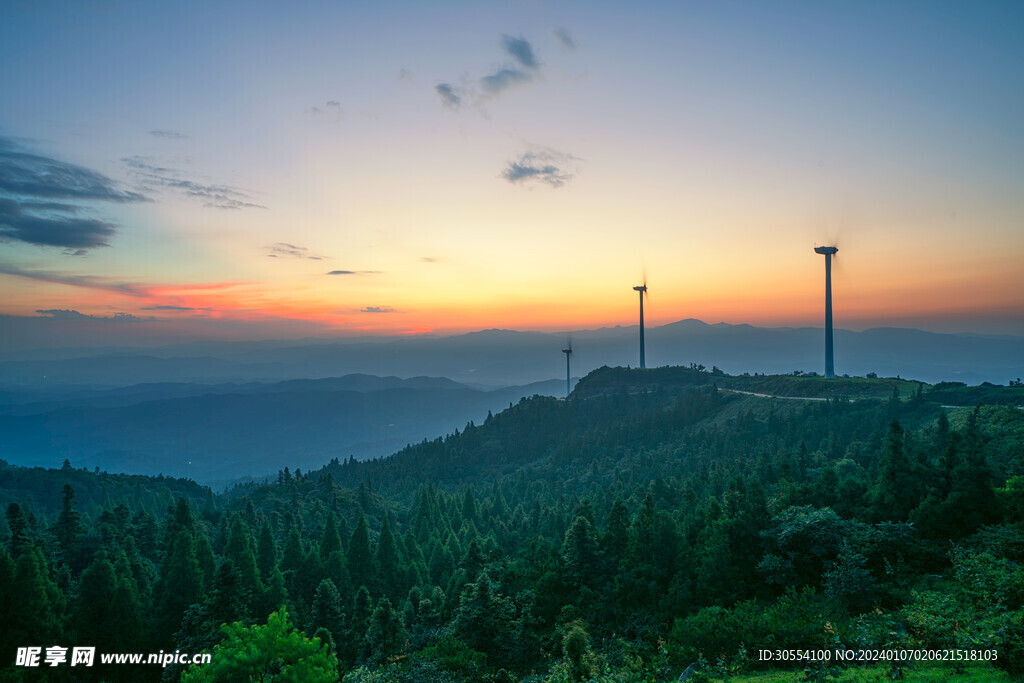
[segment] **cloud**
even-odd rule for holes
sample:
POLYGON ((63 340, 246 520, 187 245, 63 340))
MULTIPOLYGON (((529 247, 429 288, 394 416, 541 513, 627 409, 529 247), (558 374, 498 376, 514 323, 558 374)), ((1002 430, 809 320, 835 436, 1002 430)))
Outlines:
POLYGON ((445 107, 456 110, 464 107, 467 103, 480 104, 487 99, 495 97, 512 87, 533 82, 540 76, 541 64, 530 42, 524 38, 501 35, 501 48, 509 60, 478 80, 475 85, 460 87, 444 82, 437 84, 435 90, 445 107))
POLYGON ((565 169, 566 165, 579 159, 571 155, 549 149, 540 149, 524 153, 517 159, 509 162, 501 176, 510 183, 533 182, 543 183, 555 188, 563 186, 573 178, 574 174, 565 169))
POLYGON ((432 263, 439 262, 437 261, 441 260, 435 257, 421 257, 421 261, 423 262, 432 263))
POLYGON ((517 84, 526 83, 533 80, 533 75, 522 70, 503 68, 492 74, 481 78, 480 83, 483 90, 491 94, 498 94, 511 87, 517 84))
POLYGON ((270 253, 267 256, 274 258, 284 257, 293 258, 300 258, 312 260, 322 260, 326 257, 310 254, 307 248, 294 245, 287 243, 276 243, 269 246, 270 253))
POLYGON ((492 95, 496 95, 513 86, 533 81, 537 75, 540 65, 530 43, 524 39, 502 35, 502 45, 506 53, 516 62, 517 66, 513 67, 503 67, 491 74, 480 79, 481 88, 492 95))
POLYGON ((390 313, 394 312, 394 309, 390 308, 375 306, 368 306, 360 310, 360 312, 365 313, 390 313))
POLYGON ((155 137, 164 139, 175 140, 189 139, 189 136, 174 131, 164 130, 152 130, 148 133, 155 137))
POLYGON ((17 197, 37 197, 68 200, 97 200, 117 202, 130 202, 143 201, 147 198, 141 194, 120 189, 115 182, 106 176, 90 169, 23 150, 10 139, 0 137, 0 192, 17 197))
MULTIPOLYGON (((115 232, 114 225, 100 220, 61 215, 69 210, 67 206, 57 205, 48 209, 50 215, 38 215, 27 213, 23 210, 24 205, 20 204, 14 200, 0 198, 0 241, 19 241, 39 246, 63 247, 78 255, 91 248, 109 246, 108 240, 115 232)), ((71 207, 69 211, 73 214, 77 207, 71 207)))
POLYGON ((68 309, 50 309, 46 310, 36 310, 35 312, 41 315, 55 320, 68 321, 98 321, 124 323, 139 322, 149 322, 157 319, 153 317, 140 317, 127 313, 116 313, 111 316, 96 316, 83 314, 76 310, 68 309))
POLYGON ((122 282, 114 282, 101 277, 84 275, 72 275, 39 270, 25 270, 10 264, 0 263, 0 274, 5 274, 52 283, 107 291, 111 291, 136 297, 144 297, 149 295, 149 288, 138 283, 122 282))
POLYGON ((305 112, 312 115, 325 116, 331 117, 332 122, 338 122, 342 120, 343 111, 339 101, 331 100, 320 106, 313 106, 305 112))
POLYGON ((516 38, 506 35, 502 36, 502 42, 506 52, 510 55, 523 67, 530 70, 535 70, 539 68, 539 64, 529 42, 522 38, 516 38))
POLYGON ((154 306, 145 306, 140 308, 140 310, 155 311, 175 311, 179 312, 186 311, 211 311, 214 309, 206 307, 202 308, 171 305, 156 305, 154 306))
POLYGON ((380 274, 381 271, 369 270, 360 271, 346 270, 334 270, 327 273, 327 275, 361 275, 380 274))
POLYGON ((462 98, 456 88, 450 84, 446 83, 441 83, 435 86, 436 91, 440 97, 443 105, 453 109, 459 109, 462 105, 462 98))
POLYGON ((64 248, 66 254, 81 255, 93 248, 109 246, 109 238, 115 234, 117 228, 107 221, 77 215, 89 207, 81 202, 102 201, 121 203, 147 201, 143 194, 122 189, 115 181, 96 171, 26 150, 13 140, 0 136, 0 242, 18 241, 38 246, 64 248))
POLYGON ((174 191, 187 198, 202 200, 205 207, 232 210, 248 208, 266 208, 265 206, 251 202, 249 196, 239 188, 227 185, 201 182, 187 178, 184 172, 178 169, 153 165, 145 158, 136 156, 122 159, 123 163, 128 166, 137 181, 150 190, 164 188, 174 191))
POLYGON ((551 31, 555 38, 565 49, 572 50, 576 50, 576 42, 567 29, 561 27, 557 27, 551 31))

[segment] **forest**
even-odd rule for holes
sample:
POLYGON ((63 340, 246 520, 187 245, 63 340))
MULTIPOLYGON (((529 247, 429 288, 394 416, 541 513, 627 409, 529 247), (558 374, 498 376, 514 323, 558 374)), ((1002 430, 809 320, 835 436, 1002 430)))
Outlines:
POLYGON ((243 484, 219 493, 182 479, 120 475, 73 467, 49 470, 0 464, 0 499, 6 512, 0 530, 0 680, 185 681, 528 681, 533 682, 715 680, 851 680, 858 670, 888 678, 1006 680, 1024 674, 1024 419, 1018 387, 928 385, 891 379, 815 380, 782 376, 737 377, 696 366, 645 370, 602 368, 582 379, 567 399, 534 396, 442 438, 415 443, 386 458, 359 462, 345 453, 325 453, 321 470, 281 469, 272 481, 243 484), (97 653, 211 653, 210 664, 118 665, 24 667, 15 664, 18 648, 95 646, 97 653), (764 660, 761 651, 866 651, 991 653, 944 661, 764 660), (754 396, 769 387, 775 395, 814 396, 817 401, 754 396))

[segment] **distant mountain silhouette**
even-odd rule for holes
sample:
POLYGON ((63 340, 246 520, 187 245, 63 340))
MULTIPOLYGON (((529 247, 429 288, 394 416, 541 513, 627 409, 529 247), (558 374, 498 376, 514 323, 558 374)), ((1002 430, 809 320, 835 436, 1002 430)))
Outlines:
MULTIPOLYGON (((494 329, 446 337, 416 337, 228 343, 200 343, 141 350, 94 350, 21 352, 0 362, 0 387, 37 390, 67 390, 63 385, 98 388, 165 382, 217 384, 337 377, 359 373, 377 376, 415 377, 420 376, 444 377, 477 388, 521 385, 563 376, 565 333, 522 332, 494 329)), ((1004 383, 1024 375, 1024 337, 940 334, 910 329, 879 328, 858 332, 835 330, 836 374, 897 376, 930 382, 951 381, 1004 383)), ((818 328, 762 328, 749 325, 713 324, 690 319, 647 329, 647 366, 704 364, 732 373, 785 373, 797 370, 822 372, 824 360, 823 332, 818 328)), ((573 374, 582 375, 600 366, 638 365, 637 326, 573 331, 573 374)))
POLYGON ((356 376, 247 385, 148 385, 77 395, 64 402, 53 396, 41 401, 9 405, 7 415, 0 416, 0 443, 6 460, 11 464, 56 467, 67 457, 76 467, 99 467, 108 471, 188 477, 203 483, 272 474, 284 466, 306 469, 321 466, 332 458, 385 456, 411 443, 446 435, 474 420, 478 422, 531 394, 564 392, 564 380, 489 391, 473 389, 442 378, 409 378, 356 376))

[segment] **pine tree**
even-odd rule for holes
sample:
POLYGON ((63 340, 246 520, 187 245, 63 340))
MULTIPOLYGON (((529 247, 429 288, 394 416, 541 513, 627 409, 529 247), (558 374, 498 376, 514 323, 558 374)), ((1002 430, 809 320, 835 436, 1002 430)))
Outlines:
POLYGON ((378 539, 375 561, 382 591, 387 598, 396 600, 407 591, 404 584, 400 557, 396 540, 392 532, 389 519, 385 515, 380 535, 378 539))
POLYGON ((264 582, 268 580, 273 571, 277 566, 277 546, 269 521, 265 517, 262 524, 259 538, 257 544, 256 558, 261 578, 264 582))
POLYGON ((118 623, 121 617, 115 603, 117 588, 117 578, 112 564, 104 552, 100 552, 81 576, 78 597, 74 604, 74 609, 71 615, 71 625, 80 640, 88 639, 91 644, 95 644, 100 651, 112 651, 123 645, 117 641, 119 634, 118 623))
POLYGON ((172 539, 161 565, 159 578, 154 589, 154 596, 156 603, 156 637, 158 644, 167 644, 171 635, 178 630, 182 617, 189 606, 200 601, 203 595, 203 579, 196 555, 195 543, 193 537, 186 528, 180 527, 172 539))
POLYGON ((322 558, 328 558, 333 552, 342 550, 342 544, 335 517, 333 513, 328 513, 323 535, 321 539, 320 548, 320 554, 322 558))
POLYGON ((241 516, 235 515, 232 521, 230 534, 224 552, 224 558, 231 561, 239 571, 241 579, 241 590, 252 599, 258 597, 262 591, 262 587, 256 563, 256 558, 251 546, 249 528, 241 516))
POLYGON ((905 521, 910 511, 920 503, 920 479, 906 451, 904 431, 898 420, 894 420, 890 426, 885 448, 880 462, 878 479, 876 483, 873 498, 873 509, 876 520, 905 521))
POLYGON ((27 544, 29 539, 29 531, 28 524, 23 510, 20 504, 16 502, 11 502, 6 511, 6 517, 8 528, 11 534, 11 548, 13 557, 16 558, 27 544))
POLYGON ((259 603, 254 612, 254 616, 259 620, 263 620, 268 617, 270 613, 278 610, 287 603, 288 595, 284 575, 278 567, 275 567, 265 583, 265 587, 259 603))
POLYGON ((35 547, 30 546, 23 549, 15 564, 14 578, 9 587, 12 597, 13 609, 3 616, 10 630, 11 640, 19 645, 61 642, 62 630, 61 626, 65 608, 65 598, 49 575, 42 551, 35 547))
POLYGON ((203 577, 203 581, 204 585, 212 585, 216 573, 217 565, 211 544, 205 532, 199 530, 196 534, 196 555, 198 564, 203 577))
POLYGON ((312 604, 309 628, 307 632, 323 628, 330 633, 334 643, 340 643, 345 629, 345 616, 341 607, 341 597, 334 583, 329 579, 323 579, 317 589, 312 604))
POLYGON ((597 535, 589 518, 584 514, 577 514, 565 535, 562 547, 562 555, 565 568, 566 579, 577 591, 594 589, 599 568, 599 553, 597 535))
POLYGON ((350 633, 345 650, 346 654, 345 661, 353 661, 358 657, 362 656, 368 627, 373 605, 371 595, 363 584, 357 591, 353 602, 352 615, 349 629, 350 633))
POLYGON ((602 540, 605 552, 620 561, 624 556, 628 546, 630 521, 628 509, 620 496, 616 496, 610 512, 606 532, 602 540))
POLYGON ((382 597, 372 615, 369 624, 366 637, 370 660, 377 663, 383 662, 387 657, 400 651, 405 639, 405 633, 391 602, 386 597, 382 597))
POLYGON ((373 555, 370 546, 369 534, 365 516, 361 513, 354 531, 350 540, 347 556, 347 566, 353 587, 365 586, 371 589, 374 585, 375 568, 373 555))
POLYGON ((65 484, 63 488, 63 497, 62 510, 52 529, 60 547, 63 558, 73 567, 77 566, 77 539, 85 530, 85 526, 82 522, 80 513, 74 507, 74 502, 75 493, 73 487, 69 484, 65 484))

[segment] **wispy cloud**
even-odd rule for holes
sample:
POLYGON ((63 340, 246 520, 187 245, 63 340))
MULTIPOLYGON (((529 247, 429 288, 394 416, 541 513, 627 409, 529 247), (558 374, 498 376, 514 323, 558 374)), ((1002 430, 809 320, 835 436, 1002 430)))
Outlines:
POLYGON ((480 82, 482 89, 486 92, 492 94, 498 94, 517 84, 527 83, 533 80, 533 74, 519 69, 514 69, 502 68, 495 72, 482 78, 480 82))
POLYGON ((109 246, 109 239, 116 233, 116 226, 104 220, 77 215, 90 208, 82 202, 100 201, 120 203, 146 201, 145 195, 122 189, 115 181, 96 171, 26 150, 13 140, 0 136, 0 241, 8 242, 15 241, 39 246, 64 248, 67 254, 80 255, 93 248, 109 246))
POLYGON ((517 38, 506 35, 502 36, 502 42, 504 50, 511 56, 524 68, 531 70, 535 70, 539 68, 539 63, 529 42, 522 38, 517 38))
POLYGON ((434 257, 427 257, 425 256, 420 259, 422 262, 431 263, 435 263, 439 261, 441 259, 434 257))
POLYGON ((165 130, 152 130, 148 133, 154 137, 171 140, 184 140, 190 137, 175 131, 165 130))
MULTIPOLYGON (((196 293, 206 296, 219 290, 229 290, 251 284, 246 282, 229 282, 182 284, 145 284, 137 282, 122 281, 100 276, 73 274, 43 270, 32 270, 24 269, 9 263, 0 262, 0 273, 39 281, 76 287, 110 292, 138 299, 149 307, 143 310, 210 310, 201 307, 185 306, 196 293)), ((238 298, 233 295, 229 298, 238 298)))
POLYGON ((576 50, 576 43, 573 37, 568 30, 562 27, 557 27, 552 30, 552 33, 558 43, 567 50, 576 50))
POLYGON ((149 322, 157 320, 153 317, 140 317, 132 314, 120 312, 110 316, 99 316, 83 314, 76 310, 70 309, 50 309, 46 310, 36 310, 35 312, 41 315, 55 320, 68 321, 96 321, 120 323, 126 323, 149 322))
POLYGON ((505 53, 512 58, 514 65, 501 67, 493 73, 481 78, 480 85, 485 92, 496 95, 513 86, 530 82, 537 77, 540 65, 531 45, 526 39, 502 35, 502 46, 505 53))
POLYGON ((496 97, 512 87, 532 82, 540 78, 541 64, 531 43, 524 38, 502 35, 501 45, 506 61, 490 73, 479 78, 475 85, 456 86, 449 82, 443 82, 436 85, 435 89, 444 107, 457 110, 464 107, 468 103, 480 104, 485 100, 496 97))
POLYGON ((179 169, 154 165, 146 158, 137 156, 122 159, 123 163, 129 168, 136 181, 151 191, 163 188, 171 190, 187 198, 201 200, 206 207, 230 210, 250 208, 267 208, 252 201, 248 194, 240 188, 223 184, 203 182, 188 178, 186 173, 179 169))
POLYGON ((270 245, 268 256, 272 258, 297 258, 313 260, 324 260, 325 257, 310 253, 307 248, 287 243, 277 243, 270 245))
POLYGON ((306 113, 316 116, 328 117, 332 122, 338 122, 342 120, 343 116, 343 110, 339 101, 333 100, 329 100, 322 105, 314 106, 306 110, 306 113))
POLYGON ((444 106, 453 109, 459 109, 462 105, 462 97, 456 87, 448 83, 441 83, 435 86, 435 90, 438 94, 444 106))
POLYGON ((140 308, 140 310, 153 311, 185 312, 194 311, 211 311, 214 309, 207 307, 194 307, 171 305, 157 305, 153 306, 145 306, 140 308))
POLYGON ((137 297, 148 295, 148 288, 140 283, 120 282, 97 276, 68 274, 43 270, 26 270, 8 263, 0 263, 0 273, 46 282, 86 288, 110 291, 137 297))
POLYGON ((567 167, 579 159, 571 155, 546 148, 541 148, 524 153, 517 159, 509 161, 501 176, 510 183, 525 183, 532 182, 546 184, 555 188, 560 187, 571 181, 574 175, 567 167))
POLYGON ((373 306, 368 306, 360 310, 361 313, 390 313, 394 312, 394 309, 385 307, 373 306))
POLYGON ((97 200, 117 202, 133 202, 146 200, 145 195, 120 189, 116 183, 105 175, 83 167, 26 151, 9 139, 0 137, 0 192, 17 197, 39 197, 66 200, 97 200))
POLYGON ((358 275, 365 275, 380 274, 382 271, 368 270, 355 271, 351 270, 334 270, 328 272, 327 275, 341 275, 345 276, 358 275))

